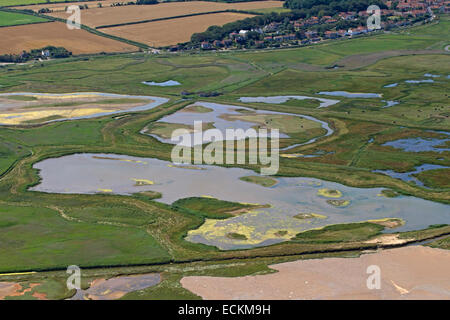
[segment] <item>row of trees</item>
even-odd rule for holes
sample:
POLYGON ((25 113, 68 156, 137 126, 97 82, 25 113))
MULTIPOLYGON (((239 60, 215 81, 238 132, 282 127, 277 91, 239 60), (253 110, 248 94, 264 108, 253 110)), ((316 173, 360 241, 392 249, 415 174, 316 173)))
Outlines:
POLYGON ((382 0, 334 0, 330 2, 329 0, 285 0, 284 7, 295 10, 300 10, 308 16, 313 16, 328 15, 332 16, 340 12, 354 12, 365 11, 371 5, 378 5, 382 9, 387 9, 387 7, 382 0))
POLYGON ((147 5, 158 4, 158 1, 156 0, 137 0, 136 3, 138 5, 147 5))

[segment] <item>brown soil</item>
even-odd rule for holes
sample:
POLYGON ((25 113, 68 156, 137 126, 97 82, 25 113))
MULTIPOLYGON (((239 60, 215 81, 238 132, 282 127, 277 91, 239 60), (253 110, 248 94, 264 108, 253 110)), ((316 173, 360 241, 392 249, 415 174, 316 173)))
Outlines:
POLYGON ((16 283, 8 282, 0 282, 0 300, 2 300, 6 297, 8 296, 12 296, 17 295, 17 294, 21 289, 22 288, 20 284, 16 283))
POLYGON ((278 272, 272 274, 231 278, 217 277, 186 277, 181 280, 182 286, 205 299, 248 299, 252 300, 267 299, 450 299, 450 251, 420 246, 405 247, 380 251, 370 254, 364 254, 358 258, 330 258, 306 260, 302 260, 274 265, 270 267, 278 272), (368 277, 367 268, 372 265, 380 266, 381 274, 381 289, 368 289, 367 284, 368 277))
POLYGON ((137 51, 137 48, 128 44, 107 38, 95 35, 84 30, 69 30, 65 24, 60 22, 50 22, 37 25, 26 25, 0 28, 0 54, 20 53, 24 50, 28 51, 32 49, 36 49, 51 45, 58 47, 63 47, 75 54, 82 54, 106 52, 114 52, 137 51))

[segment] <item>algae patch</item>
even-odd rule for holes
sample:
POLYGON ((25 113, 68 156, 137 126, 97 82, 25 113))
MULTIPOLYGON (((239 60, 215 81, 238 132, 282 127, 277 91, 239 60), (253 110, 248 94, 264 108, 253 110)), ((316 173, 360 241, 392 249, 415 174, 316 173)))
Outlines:
POLYGON ((326 219, 327 217, 327 216, 315 213, 300 213, 296 215, 295 214, 294 218, 302 220, 311 219, 326 219))
POLYGON ((321 188, 323 189, 319 189, 317 194, 320 196, 326 197, 329 198, 338 198, 342 197, 342 192, 338 190, 325 188, 321 188))
POLYGON ((136 179, 134 178, 131 180, 135 181, 135 186, 141 186, 152 185, 155 183, 151 180, 145 179, 136 179))
POLYGON ((350 205, 351 201, 349 200, 342 200, 330 199, 326 201, 327 203, 336 207, 346 207, 350 205))
POLYGON ((243 181, 260 185, 264 187, 270 187, 274 186, 279 182, 275 179, 270 177, 256 176, 245 176, 245 177, 238 178, 243 181))

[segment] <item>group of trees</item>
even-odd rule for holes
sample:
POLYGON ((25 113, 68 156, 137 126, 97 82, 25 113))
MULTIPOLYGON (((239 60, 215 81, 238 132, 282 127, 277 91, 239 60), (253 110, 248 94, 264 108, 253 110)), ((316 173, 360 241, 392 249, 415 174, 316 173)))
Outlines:
POLYGON ((248 30, 264 26, 269 24, 273 22, 288 22, 292 20, 296 20, 307 17, 302 13, 298 11, 292 11, 290 12, 277 13, 273 12, 268 14, 255 16, 255 17, 245 19, 229 23, 222 26, 210 26, 205 32, 193 34, 191 38, 191 42, 196 43, 207 41, 220 40, 225 38, 229 33, 241 30, 248 30))
POLYGON ((50 58, 66 58, 71 56, 72 52, 69 51, 62 47, 47 46, 43 48, 37 49, 32 49, 30 52, 24 51, 20 54, 10 54, 0 55, 0 62, 13 63, 21 63, 35 59, 42 58, 42 52, 48 51, 50 58))
POLYGON ((136 3, 138 5, 145 5, 158 4, 158 1, 156 0, 137 0, 136 3))
POLYGON ((308 16, 315 16, 328 15, 332 16, 340 12, 354 12, 365 11, 371 5, 378 5, 382 9, 386 9, 387 7, 382 0, 332 0, 331 2, 328 0, 285 0, 284 7, 295 10, 299 10, 303 12, 308 16))

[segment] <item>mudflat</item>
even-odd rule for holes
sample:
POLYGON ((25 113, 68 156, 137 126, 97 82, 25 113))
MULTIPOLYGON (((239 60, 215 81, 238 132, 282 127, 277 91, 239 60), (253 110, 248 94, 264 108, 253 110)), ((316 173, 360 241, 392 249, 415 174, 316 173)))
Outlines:
POLYGON ((219 277, 186 277, 181 280, 182 286, 205 299, 248 299, 252 300, 269 299, 446 299, 450 299, 450 251, 422 246, 405 247, 379 251, 375 253, 364 254, 357 258, 333 258, 302 260, 269 266, 278 272, 272 274, 231 278, 219 277), (373 265, 380 267, 381 283, 380 289, 367 289, 367 278, 372 275, 367 273, 367 268, 373 265))

